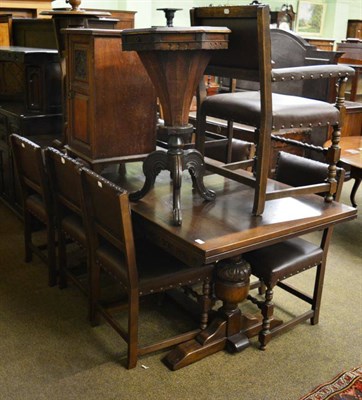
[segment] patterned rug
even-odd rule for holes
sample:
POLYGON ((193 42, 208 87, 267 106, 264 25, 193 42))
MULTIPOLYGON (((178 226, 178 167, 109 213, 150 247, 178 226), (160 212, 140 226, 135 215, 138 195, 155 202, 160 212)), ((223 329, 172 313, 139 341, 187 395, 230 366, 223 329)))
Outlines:
POLYGON ((349 371, 341 373, 332 380, 315 388, 315 389, 311 392, 299 400, 362 400, 362 367, 358 367, 349 371))

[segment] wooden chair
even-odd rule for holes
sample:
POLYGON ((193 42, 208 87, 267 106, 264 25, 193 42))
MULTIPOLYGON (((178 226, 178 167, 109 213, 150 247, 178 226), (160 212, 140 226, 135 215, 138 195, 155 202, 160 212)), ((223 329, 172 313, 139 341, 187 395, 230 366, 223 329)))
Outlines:
MULTIPOLYGON (((284 332, 299 323, 310 319, 313 326, 319 322, 319 316, 328 249, 333 230, 332 226, 323 231, 321 242, 317 245, 298 237, 244 254, 244 258, 250 263, 252 274, 257 277, 266 288, 264 301, 260 301, 249 295, 249 299, 260 307, 263 317, 262 329, 259 334, 260 349, 265 350, 267 344, 274 335, 284 332), (274 312, 273 291, 274 286, 278 286, 311 305, 311 309, 300 315, 282 324, 271 329, 270 324, 274 312), (312 296, 303 293, 294 287, 281 281, 311 268, 316 268, 315 282, 312 296)), ((276 180, 297 187, 318 184, 326 180, 328 176, 328 164, 322 163, 291 154, 280 152, 276 172, 276 180)), ((344 170, 338 167, 338 184, 335 199, 339 199, 344 179, 344 170)))
POLYGON ((84 206, 84 215, 90 240, 91 265, 90 316, 93 323, 97 323, 97 313, 101 314, 128 344, 128 355, 127 368, 132 368, 136 366, 138 356, 154 351, 169 347, 194 337, 198 333, 198 329, 157 343, 145 346, 139 346, 138 339, 139 300, 141 296, 163 292, 171 289, 203 282, 202 294, 198 298, 201 308, 201 329, 206 327, 210 302, 210 284, 213 272, 213 264, 197 268, 188 267, 160 248, 151 244, 144 238, 134 239, 130 208, 127 192, 104 178, 87 169, 81 169, 82 189, 82 199, 84 206), (117 321, 112 312, 112 308, 107 308, 101 301, 100 273, 105 272, 115 280, 126 292, 128 296, 124 306, 128 313, 128 325, 126 329, 117 321))
POLYGON ((83 292, 88 293, 88 278, 85 282, 80 279, 67 268, 67 253, 66 248, 68 243, 75 243, 83 249, 87 249, 87 242, 86 231, 82 219, 80 174, 79 170, 84 165, 61 152, 53 148, 48 147, 45 152, 46 165, 50 180, 50 185, 54 199, 56 222, 58 236, 59 287, 64 288, 67 284, 67 275, 83 292))
MULTIPOLYGON (((265 5, 252 5, 248 6, 203 7, 191 9, 191 24, 199 26, 227 26, 231 31, 228 50, 214 52, 205 74, 211 75, 259 83, 259 90, 249 90, 206 97, 200 92, 200 106, 197 113, 196 147, 204 155, 204 140, 206 128, 206 117, 210 116, 228 121, 230 130, 232 130, 232 121, 255 127, 257 140, 256 167, 254 176, 242 170, 235 170, 235 164, 230 167, 209 162, 205 163, 208 169, 232 178, 255 188, 254 202, 252 211, 256 216, 263 213, 265 201, 291 195, 282 191, 274 192, 267 192, 267 181, 272 133, 283 129, 324 126, 331 126, 333 129, 331 146, 326 152, 329 167, 328 180, 319 187, 308 188, 310 193, 322 191, 327 193, 325 197, 326 201, 332 201, 337 186, 335 178, 336 164, 339 158, 340 151, 338 144, 343 113, 339 111, 343 106, 345 85, 348 76, 353 76, 354 72, 352 68, 339 65, 319 65, 285 68, 273 68, 271 54, 270 17, 269 7, 265 5), (325 102, 296 96, 272 93, 272 84, 280 82, 290 83, 300 79, 338 78, 339 89, 335 106, 325 102)), ((305 188, 300 191, 295 190, 295 195, 306 192, 305 188)), ((200 86, 204 85, 203 79, 200 86)))
POLYGON ((55 249, 55 226, 53 212, 53 206, 43 159, 42 148, 30 140, 13 133, 10 137, 11 147, 17 173, 21 187, 24 225, 25 253, 25 262, 31 262, 33 252, 40 257, 48 266, 48 282, 50 286, 55 286, 57 278, 57 273, 55 249), (47 244, 38 246, 33 243, 33 233, 39 229, 39 225, 46 228, 47 244), (41 250, 47 249, 46 256, 41 250))

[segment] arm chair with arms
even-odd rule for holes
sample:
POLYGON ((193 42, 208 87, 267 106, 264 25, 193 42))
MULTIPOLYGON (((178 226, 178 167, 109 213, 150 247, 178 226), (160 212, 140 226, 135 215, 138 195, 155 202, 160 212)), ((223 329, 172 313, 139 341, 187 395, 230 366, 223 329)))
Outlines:
MULTIPOLYGON (((337 65, 319 65, 285 68, 273 68, 271 56, 270 13, 269 7, 264 5, 250 5, 252 6, 208 7, 195 8, 191 10, 191 25, 226 26, 232 31, 229 37, 229 49, 215 52, 204 74, 255 82, 259 83, 259 90, 250 90, 238 92, 219 94, 207 97, 200 95, 200 106, 197 112, 196 146, 204 155, 204 140, 206 128, 206 117, 209 116, 254 127, 256 130, 257 142, 255 175, 253 176, 241 170, 235 170, 234 163, 230 167, 207 161, 207 168, 256 188, 252 212, 256 215, 262 214, 266 200, 290 195, 281 191, 277 193, 267 192, 267 181, 272 133, 282 129, 327 126, 333 127, 331 147, 325 151, 329 167, 328 180, 320 187, 310 188, 310 192, 326 192, 326 201, 332 201, 336 188, 335 172, 340 150, 338 146, 343 113, 339 109, 343 107, 343 97, 347 77, 354 74, 353 68, 337 65), (308 79, 319 79, 321 78, 337 78, 339 82, 339 91, 335 106, 325 102, 301 97, 272 93, 272 83, 287 82, 308 79)), ((299 193, 305 193, 305 188, 299 193)))
POLYGON ((175 345, 196 336, 198 329, 146 346, 139 346, 138 339, 139 300, 141 296, 157 293, 161 293, 171 289, 203 282, 203 292, 198 298, 201 308, 201 328, 206 328, 208 313, 211 306, 210 291, 210 284, 213 272, 213 265, 201 266, 197 268, 189 267, 182 263, 171 255, 144 239, 135 240, 133 230, 130 207, 127 192, 94 172, 85 168, 81 170, 82 196, 86 224, 89 233, 91 254, 91 288, 90 293, 91 301, 91 322, 96 323, 98 312, 103 316, 128 344, 128 353, 127 368, 134 368, 137 363, 138 356, 175 345), (128 311, 128 325, 126 329, 116 319, 111 309, 101 303, 100 275, 102 271, 112 277, 127 294, 127 300, 123 307, 128 311))
MULTIPOLYGON (((256 303, 261 310, 263 317, 262 329, 259 333, 260 349, 265 350, 267 344, 275 334, 281 333, 295 326, 296 324, 310 319, 312 325, 318 324, 328 248, 334 227, 324 229, 320 244, 315 244, 303 238, 298 237, 273 245, 244 254, 244 258, 250 263, 252 274, 257 277, 266 288, 264 301, 260 301, 249 295, 249 299, 256 303), (270 322, 273 315, 274 306, 273 301, 273 289, 276 285, 282 288, 311 305, 311 309, 270 330, 270 322), (313 267, 317 268, 312 296, 303 293, 294 287, 281 281, 313 267)), ((280 152, 276 170, 276 180, 295 187, 318 184, 326 180, 328 176, 328 164, 323 163, 291 154, 280 152)), ((338 167, 337 173, 338 184, 335 199, 339 199, 344 179, 344 170, 338 167)))
POLYGON ((11 147, 17 173, 21 189, 23 207, 25 250, 25 262, 31 262, 33 252, 48 264, 48 282, 50 286, 56 285, 57 276, 55 242, 55 224, 53 212, 53 207, 47 174, 45 168, 42 151, 41 147, 33 142, 16 134, 11 134, 10 139, 11 147), (44 245, 38 246, 33 243, 33 234, 39 227, 39 223, 45 227, 46 231, 47 241, 46 246, 47 252, 46 257, 42 251, 44 245))
POLYGON ((69 241, 76 243, 83 249, 87 250, 87 241, 86 232, 82 218, 80 187, 80 174, 79 169, 84 165, 79 162, 62 153, 54 148, 48 147, 45 152, 46 165, 50 180, 50 185, 54 199, 55 212, 58 235, 59 284, 62 289, 67 283, 66 278, 67 274, 77 286, 85 292, 88 292, 88 280, 85 284, 73 274, 68 271, 66 246, 69 241))

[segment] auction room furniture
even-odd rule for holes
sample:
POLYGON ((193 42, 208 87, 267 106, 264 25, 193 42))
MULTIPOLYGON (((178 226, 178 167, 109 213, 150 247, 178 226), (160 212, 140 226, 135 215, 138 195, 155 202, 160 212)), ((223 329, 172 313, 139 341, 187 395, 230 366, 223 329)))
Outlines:
POLYGON ((346 91, 346 99, 353 101, 362 102, 362 72, 361 74, 362 66, 362 40, 358 39, 347 39, 347 40, 337 44, 337 50, 343 52, 343 55, 339 58, 339 63, 345 64, 353 67, 356 71, 355 76, 351 80, 350 84, 346 91))
MULTIPOLYGON (((222 52, 214 54, 206 70, 207 74, 260 82, 260 91, 248 91, 220 94, 205 98, 201 103, 196 132, 196 147, 203 153, 207 116, 233 121, 255 127, 257 135, 257 148, 255 177, 247 176, 243 170, 232 171, 226 167, 214 166, 213 170, 237 178, 243 183, 251 185, 256 190, 252 210, 253 214, 262 215, 265 201, 276 197, 266 192, 271 142, 271 134, 277 132, 281 129, 305 128, 323 126, 332 126, 333 145, 328 149, 327 160, 330 165, 328 179, 325 185, 330 188, 322 190, 327 193, 325 200, 331 201, 336 190, 335 170, 339 155, 338 144, 342 114, 338 111, 343 106, 345 81, 355 73, 352 68, 339 65, 318 65, 288 68, 272 68, 270 31, 269 24, 269 7, 262 5, 252 6, 213 7, 195 8, 191 10, 191 25, 207 25, 226 26, 231 29, 229 49, 222 52), (323 102, 302 97, 272 93, 272 82, 288 82, 306 79, 319 79, 323 77, 328 78, 338 77, 339 89, 336 106, 323 102)), ((311 187, 309 191, 313 192, 315 188, 311 187)), ((282 190, 277 196, 283 196, 282 190)), ((206 169, 210 169, 209 163, 206 169)))
POLYGON ((42 259, 48 266, 48 280, 49 286, 55 286, 57 277, 55 243, 55 229, 53 208, 48 179, 45 170, 41 147, 29 140, 16 134, 12 134, 10 137, 11 148, 15 163, 17 175, 20 183, 23 205, 24 231, 25 255, 25 262, 31 262, 33 252, 42 259), (45 226, 46 234, 46 244, 39 247, 33 243, 33 234, 39 227, 39 223, 45 226), (46 256, 41 252, 46 247, 46 256))
MULTIPOLYGON (((101 313, 107 321, 128 344, 128 351, 127 368, 134 368, 137 363, 138 356, 174 345, 194 337, 198 331, 194 330, 157 343, 144 346, 140 346, 138 341, 139 309, 140 297, 202 282, 203 286, 202 294, 199 298, 201 309, 200 316, 202 329, 207 323, 207 317, 211 302, 210 295, 210 282, 212 278, 214 267, 213 263, 194 268, 187 265, 165 251, 151 243, 144 237, 134 237, 128 193, 119 187, 88 169, 81 170, 82 196, 85 211, 84 218, 88 230, 91 259, 90 319, 94 324, 97 320, 97 314, 101 313), (126 329, 117 321, 111 308, 107 308, 102 302, 100 271, 106 272, 127 294, 124 309, 128 311, 128 321, 126 329)), ((118 305, 113 311, 120 310, 118 305)))
POLYGON ((346 38, 354 38, 362 40, 362 20, 351 19, 347 21, 347 29, 346 38))
POLYGON ((153 185, 158 174, 161 170, 168 169, 171 174, 174 194, 173 203, 173 223, 179 226, 182 222, 181 195, 182 174, 183 170, 188 169, 192 177, 196 189, 205 200, 214 200, 214 194, 205 188, 203 183, 204 167, 203 158, 199 152, 194 149, 184 151, 183 147, 185 140, 193 131, 193 127, 188 121, 191 102, 197 86, 211 57, 211 50, 221 50, 227 48, 229 31, 227 28, 193 27, 189 28, 155 27, 147 29, 124 30, 122 34, 124 50, 135 50, 139 55, 156 89, 163 110, 164 126, 158 128, 168 136, 168 151, 160 150, 153 152, 145 159, 143 168, 146 179, 143 188, 135 193, 131 193, 131 199, 137 201, 146 195, 153 185))
MULTIPOLYGON (((62 72, 62 85, 63 93, 62 97, 64 113, 63 114, 63 137, 61 143, 57 143, 57 146, 62 147, 68 142, 67 125, 67 100, 68 94, 65 81, 68 67, 65 37, 62 33, 62 30, 68 28, 87 28, 112 29, 116 27, 120 21, 117 19, 111 18, 111 13, 105 10, 86 10, 81 8, 81 0, 66 0, 71 6, 71 8, 66 8, 43 11, 41 14, 45 16, 52 17, 52 21, 54 25, 58 51, 60 56, 62 72)), ((134 15, 126 14, 126 21, 123 21, 122 25, 132 27, 133 23, 132 18, 134 15)))
POLYGON ((25 0, 2 0, 0 4, 0 12, 11 13, 14 17, 21 18, 36 18, 40 16, 41 11, 46 10, 51 8, 52 1, 48 0, 37 0, 33 1, 25 0))
POLYGON ((328 38, 310 37, 304 37, 305 40, 312 45, 316 46, 319 50, 331 51, 334 49, 335 39, 328 38))
POLYGON ((270 15, 271 15, 270 23, 272 28, 273 27, 282 29, 286 31, 293 31, 294 29, 294 23, 296 14, 293 9, 293 5, 284 4, 283 5, 279 11, 271 11, 270 15))
POLYGON ((56 50, 11 46, 6 47, 0 47, 0 194, 11 207, 19 208, 21 204, 19 192, 19 186, 14 176, 12 157, 9 145, 9 135, 15 133, 27 137, 38 143, 48 144, 60 136, 62 129, 61 92, 60 80, 61 76, 58 54, 56 50))
MULTIPOLYGON (((237 305, 244 300, 248 293, 250 268, 241 258, 243 253, 284 241, 312 231, 318 231, 334 224, 356 218, 356 212, 354 208, 335 202, 325 203, 322 197, 312 194, 301 196, 296 199, 292 197, 280 198, 266 204, 265 210, 262 218, 251 215, 249 208, 255 193, 252 188, 216 174, 205 176, 205 184, 217 194, 214 202, 206 202, 193 189, 191 179, 186 175, 183 184, 182 198, 183 208, 183 221, 181 226, 174 226, 170 215, 165 212, 165 205, 172 203, 173 192, 168 172, 164 171, 159 174, 158 184, 140 201, 131 204, 135 228, 146 235, 148 239, 188 265, 197 268, 201 266, 217 263, 215 274, 215 295, 224 303, 214 320, 193 340, 180 345, 166 357, 166 363, 173 369, 178 369, 211 354, 226 348, 230 351, 239 351, 249 345, 248 336, 255 336, 261 328, 257 317, 244 315, 237 305)), ((131 164, 127 170, 127 174, 120 182, 130 193, 139 187, 143 180, 141 165, 131 164)), ((268 180, 268 190, 278 190, 286 186, 278 182, 268 180)), ((290 192, 297 189, 290 187, 290 192)))
MULTIPOLYGON (((347 170, 347 179, 356 179, 354 184, 350 195, 350 199, 353 206, 357 207, 355 196, 361 182, 362 176, 362 136, 352 136, 348 137, 342 137, 340 143, 341 150, 340 165, 347 170)), ((325 146, 329 146, 331 142, 326 142, 325 146)))
POLYGON ((63 31, 67 50, 66 80, 67 84, 67 117, 68 123, 66 148, 70 153, 87 161, 93 169, 100 171, 105 164, 141 159, 156 149, 156 97, 155 90, 147 73, 136 52, 122 51, 122 45, 121 30, 77 29, 67 29, 63 31))
MULTIPOLYGON (((324 229, 320 243, 316 244, 299 237, 294 238, 243 254, 244 259, 250 263, 252 275, 256 276, 266 288, 264 300, 260 300, 250 295, 248 297, 253 303, 257 304, 263 315, 262 329, 259 333, 260 350, 265 350, 267 344, 274 335, 282 333, 300 323, 310 319, 312 325, 318 324, 328 249, 333 230, 333 226, 324 229), (273 290, 276 285, 309 304, 311 308, 302 314, 295 316, 284 323, 273 328, 269 327, 274 313, 273 290), (299 289, 283 281, 310 268, 316 268, 314 285, 312 295, 304 293, 299 289)), ((294 187, 316 184, 326 181, 328 174, 328 164, 321 163, 307 158, 281 152, 278 158, 275 177, 277 181, 282 182, 294 187)), ((338 185, 335 200, 338 201, 341 193, 345 171, 338 167, 337 174, 338 185)))
POLYGON ((10 14, 0 14, 0 46, 10 46, 12 43, 12 15, 10 14))
POLYGON ((81 204, 81 199, 80 174, 79 169, 84 165, 53 148, 49 147, 45 150, 46 169, 49 179, 49 184, 53 196, 58 245, 59 286, 61 288, 67 287, 67 275, 84 293, 88 294, 89 285, 88 282, 88 269, 85 273, 76 275, 71 273, 67 260, 67 244, 75 243, 84 251, 87 257, 87 243, 86 230, 83 222, 81 204))

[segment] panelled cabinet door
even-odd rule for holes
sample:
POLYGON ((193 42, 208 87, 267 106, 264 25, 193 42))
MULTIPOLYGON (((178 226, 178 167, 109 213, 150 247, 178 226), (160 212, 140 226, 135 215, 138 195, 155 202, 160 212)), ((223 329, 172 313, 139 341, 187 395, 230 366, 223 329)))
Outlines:
POLYGON ((67 49, 67 92, 68 125, 67 130, 68 150, 92 164, 102 164, 145 154, 152 152, 156 147, 156 136, 157 106, 155 90, 147 73, 136 52, 122 51, 121 30, 84 29, 80 30, 70 28, 65 30, 67 49))
POLYGON ((68 119, 69 145, 82 152, 86 156, 90 157, 92 153, 91 144, 91 130, 93 125, 91 119, 92 119, 90 91, 91 64, 89 60, 92 59, 91 46, 87 37, 83 36, 73 36, 69 41, 68 63, 69 67, 67 76, 68 80, 68 119))

